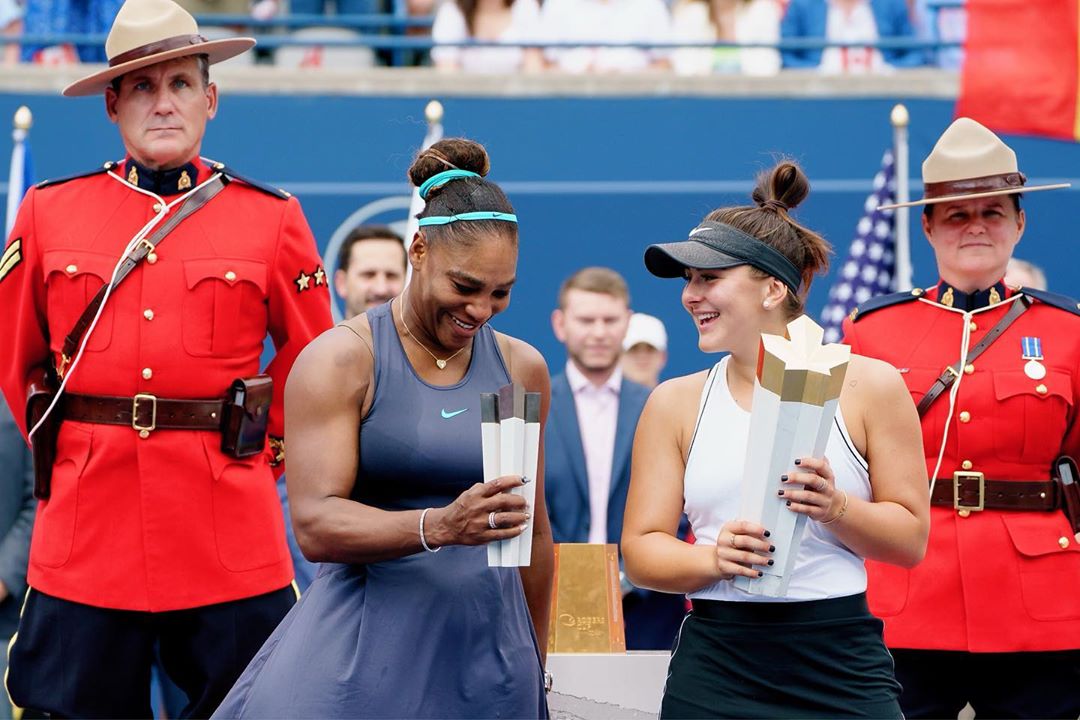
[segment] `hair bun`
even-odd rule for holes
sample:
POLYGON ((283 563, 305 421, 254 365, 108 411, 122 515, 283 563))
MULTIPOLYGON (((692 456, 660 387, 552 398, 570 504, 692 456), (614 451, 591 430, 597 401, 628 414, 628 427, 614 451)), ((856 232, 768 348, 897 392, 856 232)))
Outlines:
POLYGON ((428 148, 420 151, 408 171, 409 178, 414 186, 419 187, 427 180, 438 173, 454 168, 474 172, 481 176, 486 176, 490 170, 490 160, 484 147, 477 142, 463 138, 448 138, 436 142, 428 148))
POLYGON ((759 207, 776 211, 782 210, 786 211, 795 207, 809 195, 810 185, 809 180, 799 166, 793 160, 780 160, 771 170, 760 173, 751 197, 759 207))

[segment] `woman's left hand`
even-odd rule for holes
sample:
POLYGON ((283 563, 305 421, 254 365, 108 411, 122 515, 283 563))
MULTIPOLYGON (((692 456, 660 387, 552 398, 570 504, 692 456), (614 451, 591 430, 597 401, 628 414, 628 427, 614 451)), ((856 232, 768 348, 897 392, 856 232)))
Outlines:
POLYGON ((780 490, 780 496, 785 499, 790 510, 807 515, 812 519, 820 522, 835 519, 843 506, 844 499, 842 491, 836 490, 835 477, 827 458, 818 459, 811 457, 803 457, 796 461, 796 467, 781 479, 783 489, 780 490), (802 486, 800 490, 792 486, 802 486))

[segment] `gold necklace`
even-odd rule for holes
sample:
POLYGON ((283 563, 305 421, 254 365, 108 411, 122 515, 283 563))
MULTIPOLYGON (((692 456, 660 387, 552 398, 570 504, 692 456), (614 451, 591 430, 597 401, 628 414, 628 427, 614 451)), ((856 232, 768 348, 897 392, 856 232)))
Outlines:
POLYGON ((399 316, 403 326, 409 336, 423 349, 430 355, 435 362, 438 369, 442 370, 447 366, 448 362, 452 360, 466 348, 464 346, 445 359, 440 359, 425 346, 410 330, 404 318, 404 309, 405 297, 404 292, 399 299, 399 316))

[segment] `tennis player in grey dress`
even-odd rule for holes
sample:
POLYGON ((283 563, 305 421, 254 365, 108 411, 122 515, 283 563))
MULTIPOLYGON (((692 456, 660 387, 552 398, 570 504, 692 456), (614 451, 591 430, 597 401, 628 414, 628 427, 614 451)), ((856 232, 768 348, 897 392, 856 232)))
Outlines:
POLYGON ((410 255, 415 274, 404 295, 324 334, 300 355, 286 389, 286 419, 290 435, 288 483, 297 538, 309 559, 324 562, 314 582, 250 664, 213 717, 394 717, 547 718, 543 668, 551 587, 552 549, 540 474, 534 507, 503 491, 524 482, 517 476, 483 484, 479 398, 514 380, 542 395, 542 417, 546 417, 550 389, 546 366, 535 348, 492 330, 486 321, 507 307, 516 272, 517 224, 512 208, 498 187, 480 177, 487 169, 487 153, 476 143, 450 138, 422 151, 409 173, 428 199, 410 255), (527 568, 488 568, 486 543, 519 535, 531 516, 534 554, 527 568))

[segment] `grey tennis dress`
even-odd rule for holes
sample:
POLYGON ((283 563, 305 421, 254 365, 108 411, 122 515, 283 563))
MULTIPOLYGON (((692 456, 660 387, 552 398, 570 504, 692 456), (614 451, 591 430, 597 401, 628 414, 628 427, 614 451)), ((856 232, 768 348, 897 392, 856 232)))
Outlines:
MULTIPOLYGON (((395 560, 365 564, 322 564, 314 582, 258 652, 213 717, 217 718, 544 718, 548 717, 539 652, 517 568, 488 568, 486 546, 447 546, 437 553, 421 552, 395 560)), ((393 322, 388 303, 367 312, 374 339, 375 379, 373 405, 361 425, 359 465, 353 498, 386 511, 445 506, 482 477, 479 398, 510 381, 493 331, 485 324, 475 336, 471 363, 464 380, 450 387, 431 386, 418 377, 408 361, 393 322)))

